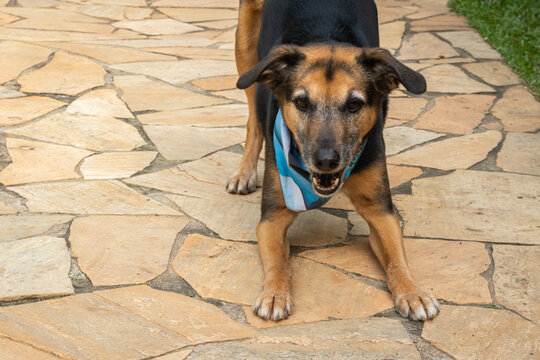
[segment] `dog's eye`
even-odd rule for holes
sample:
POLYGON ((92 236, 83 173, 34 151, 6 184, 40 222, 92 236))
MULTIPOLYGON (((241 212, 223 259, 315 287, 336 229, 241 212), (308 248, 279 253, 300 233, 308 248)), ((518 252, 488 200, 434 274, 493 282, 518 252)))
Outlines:
POLYGON ((299 110, 304 112, 307 111, 308 107, 308 102, 307 98, 301 97, 294 100, 295 107, 296 106, 299 110))
POLYGON ((361 109, 364 104, 363 101, 362 101, 358 99, 352 99, 348 101, 346 105, 347 111, 354 113, 361 109))

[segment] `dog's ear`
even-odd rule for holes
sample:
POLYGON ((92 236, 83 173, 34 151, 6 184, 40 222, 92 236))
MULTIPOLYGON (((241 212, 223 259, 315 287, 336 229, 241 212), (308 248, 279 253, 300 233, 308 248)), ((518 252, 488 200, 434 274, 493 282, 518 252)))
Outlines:
POLYGON ((303 60, 305 56, 297 46, 289 45, 282 45, 272 49, 268 55, 252 68, 240 76, 237 82, 237 88, 244 90, 256 82, 262 83, 273 89, 285 84, 293 71, 295 66, 303 60))
POLYGON ((364 48, 361 53, 357 58, 358 63, 362 65, 367 70, 372 74, 376 89, 382 93, 387 94, 399 86, 398 82, 404 85, 407 90, 415 94, 420 94, 426 92, 426 82, 423 75, 411 69, 400 62, 391 55, 388 50, 380 48, 364 48))

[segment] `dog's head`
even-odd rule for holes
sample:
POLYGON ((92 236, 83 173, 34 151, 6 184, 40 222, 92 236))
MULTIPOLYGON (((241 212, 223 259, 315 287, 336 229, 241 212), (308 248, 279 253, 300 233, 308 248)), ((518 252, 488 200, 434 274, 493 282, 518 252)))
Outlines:
POLYGON ((386 50, 378 48, 359 48, 350 46, 316 45, 302 46, 283 45, 274 48, 265 58, 239 78, 237 88, 244 89, 259 81, 271 89, 279 103, 285 121, 292 134, 304 162, 311 173, 313 187, 321 196, 328 196, 336 192, 343 181, 343 175, 365 136, 375 124, 383 99, 401 83, 408 90, 416 94, 423 93, 427 86, 422 75, 407 67, 398 61, 386 50))

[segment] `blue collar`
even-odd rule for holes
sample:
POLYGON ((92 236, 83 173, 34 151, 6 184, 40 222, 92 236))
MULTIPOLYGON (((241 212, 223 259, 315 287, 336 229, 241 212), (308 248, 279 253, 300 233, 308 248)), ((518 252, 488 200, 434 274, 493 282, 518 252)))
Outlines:
MULTIPOLYGON (((273 135, 275 155, 281 185, 287 208, 297 212, 322 207, 332 197, 321 197, 315 191, 311 182, 310 174, 294 144, 290 131, 286 125, 280 108, 276 117, 273 135)), ((343 182, 348 178, 361 156, 366 144, 366 140, 363 140, 358 151, 345 171, 344 175, 343 182)))

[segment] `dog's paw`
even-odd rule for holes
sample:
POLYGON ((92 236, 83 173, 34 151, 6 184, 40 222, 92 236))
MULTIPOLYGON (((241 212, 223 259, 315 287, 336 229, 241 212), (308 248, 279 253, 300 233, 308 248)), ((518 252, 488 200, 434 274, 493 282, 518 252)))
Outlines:
POLYGON ((401 316, 417 321, 423 321, 434 318, 439 313, 439 302, 432 294, 420 291, 417 291, 398 295, 395 299, 396 308, 401 316))
POLYGON ((257 183, 257 174, 256 170, 252 170, 248 171, 243 171, 245 172, 238 171, 231 176, 228 181, 226 188, 227 192, 234 194, 247 194, 255 191, 257 183))
POLYGON ((267 290, 263 290, 256 299, 253 308, 253 312, 263 319, 277 321, 285 319, 293 312, 293 302, 290 293, 282 291, 267 290))

